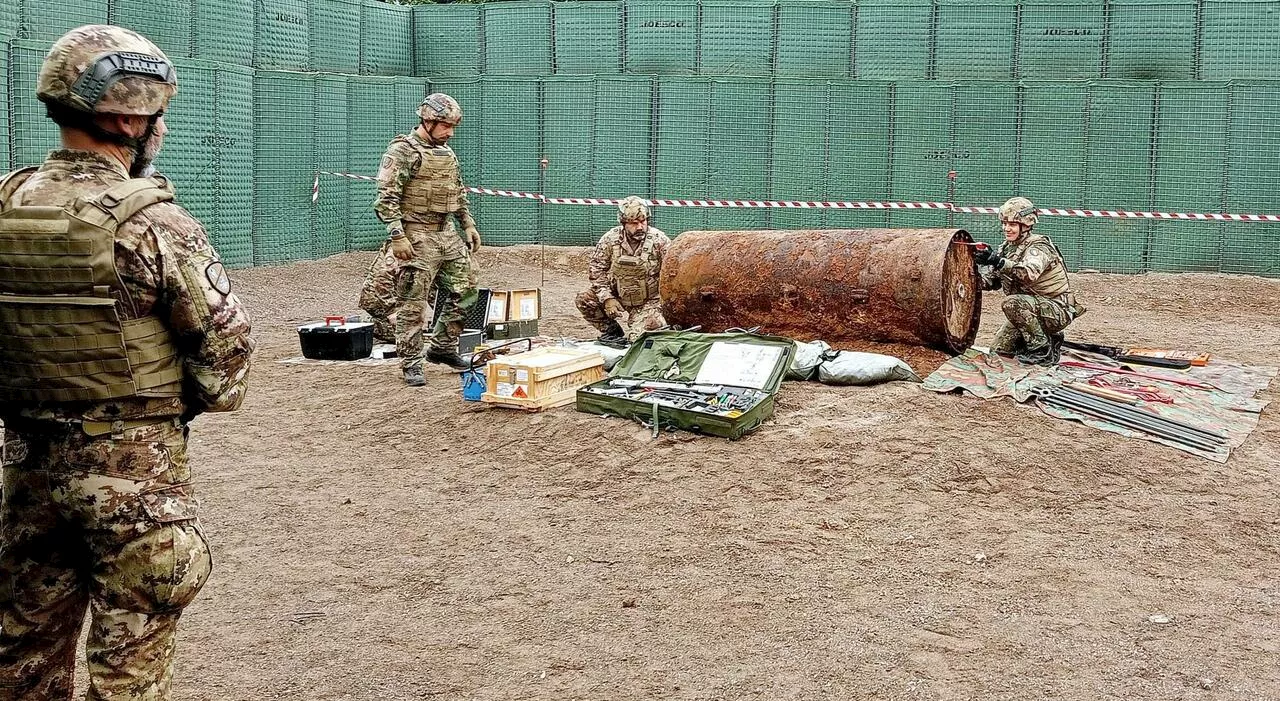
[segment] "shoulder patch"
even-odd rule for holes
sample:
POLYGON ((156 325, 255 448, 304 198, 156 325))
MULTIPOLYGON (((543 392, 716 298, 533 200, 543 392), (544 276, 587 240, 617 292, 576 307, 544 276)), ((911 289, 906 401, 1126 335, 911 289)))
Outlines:
POLYGON ((222 262, 214 261, 207 266, 205 270, 205 275, 213 289, 225 296, 231 294, 231 283, 222 262))

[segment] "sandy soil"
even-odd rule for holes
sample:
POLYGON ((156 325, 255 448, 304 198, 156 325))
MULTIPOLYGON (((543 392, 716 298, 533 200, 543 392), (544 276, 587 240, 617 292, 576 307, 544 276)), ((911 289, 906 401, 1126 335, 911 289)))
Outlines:
MULTIPOLYGON (((560 409, 532 416, 462 402, 457 377, 431 366, 426 389, 406 388, 393 367, 293 366, 274 361, 299 354, 295 324, 352 311, 369 253, 234 273, 236 287, 254 314, 260 349, 245 410, 199 418, 192 431, 193 453, 216 564, 213 578, 183 621, 176 698, 189 701, 381 699, 1081 699, 1280 699, 1280 423, 1274 406, 1226 466, 1044 416, 1029 407, 930 394, 907 382, 862 389, 786 383, 774 420, 740 443, 676 433, 653 439, 637 424, 560 409)), ((1087 275, 1073 277, 1090 311, 1072 330, 1076 339, 1193 348, 1256 364, 1280 365, 1279 280, 1217 275, 1087 275)), ((583 283, 586 249, 517 247, 481 252, 481 283, 497 287, 544 286, 544 333, 588 336, 571 300, 583 283)), ((989 341, 999 319, 999 295, 990 295, 978 343, 989 341)), ((925 353, 911 359, 925 373, 943 357, 925 353)))

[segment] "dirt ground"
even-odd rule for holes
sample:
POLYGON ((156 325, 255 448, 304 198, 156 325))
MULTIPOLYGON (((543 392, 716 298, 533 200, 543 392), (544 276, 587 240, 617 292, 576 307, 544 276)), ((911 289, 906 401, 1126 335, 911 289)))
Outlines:
MULTIPOLYGON (((200 417, 192 428, 193 458, 215 560, 214 576, 183 620, 176 697, 184 701, 378 699, 937 699, 1280 699, 1280 422, 1275 405, 1226 465, 1046 417, 1030 407, 931 394, 907 382, 861 389, 786 383, 774 420, 740 443, 679 433, 653 438, 635 423, 578 413, 570 407, 530 416, 462 402, 457 377, 430 365, 426 389, 406 388, 393 367, 299 366, 274 362, 299 354, 296 324, 352 311, 369 253, 234 273, 237 290, 253 312, 259 346, 251 393, 241 413, 200 417)), ((1075 339, 1200 349, 1253 364, 1280 365, 1280 280, 1214 275, 1087 275, 1073 277, 1090 311, 1072 328, 1075 339)), ((585 249, 518 247, 481 252, 481 282, 494 287, 544 286, 544 334, 588 336, 571 303, 584 280, 585 249)), ((990 295, 978 341, 989 341, 999 317, 999 295, 990 295)))

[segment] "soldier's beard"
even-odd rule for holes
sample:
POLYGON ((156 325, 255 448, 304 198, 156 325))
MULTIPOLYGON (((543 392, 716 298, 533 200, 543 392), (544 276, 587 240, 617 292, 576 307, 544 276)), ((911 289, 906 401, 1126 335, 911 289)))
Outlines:
POLYGON ((153 128, 139 145, 135 152, 135 156, 130 169, 131 177, 148 177, 154 170, 150 167, 158 156, 163 144, 163 136, 160 131, 153 128))

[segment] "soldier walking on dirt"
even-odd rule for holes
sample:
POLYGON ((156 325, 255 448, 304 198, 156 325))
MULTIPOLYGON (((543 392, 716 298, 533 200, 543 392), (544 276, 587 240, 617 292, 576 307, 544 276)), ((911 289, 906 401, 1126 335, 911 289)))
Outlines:
POLYGON ((999 329, 991 346, 993 352, 1015 355, 1018 361, 1030 364, 1052 365, 1058 362, 1065 327, 1085 311, 1071 291, 1065 263, 1059 250, 1048 237, 1030 232, 1038 220, 1035 204, 1023 197, 1013 197, 998 209, 1005 240, 998 249, 979 248, 976 255, 985 290, 1002 289, 1007 296, 1001 306, 1007 320, 999 329))
POLYGON ((249 320, 202 225, 174 201, 173 187, 162 177, 143 178, 168 132, 162 116, 178 86, 174 66, 154 44, 135 32, 114 26, 90 25, 71 30, 54 43, 38 73, 37 95, 60 128, 61 144, 39 167, 9 173, 0 184, 0 373, 0 415, 6 430, 3 451, 3 499, 0 511, 0 700, 29 701, 72 698, 77 641, 87 612, 88 699, 168 700, 178 620, 209 577, 212 559, 198 521, 187 450, 188 421, 201 412, 237 410, 244 398, 252 348, 249 320))
POLYGON ((658 281, 661 267, 670 239, 664 232, 648 225, 649 208, 640 197, 629 196, 618 204, 618 225, 604 234, 595 247, 589 262, 590 288, 575 297, 575 304, 585 319, 599 330, 604 338, 634 340, 645 331, 660 328, 666 325, 661 312, 658 281))
POLYGON ((479 297, 470 256, 481 248, 481 237, 471 215, 457 157, 447 143, 462 120, 462 109, 453 98, 440 92, 429 95, 418 108, 419 124, 410 134, 394 137, 381 161, 374 211, 390 233, 382 253, 370 268, 360 305, 376 317, 396 311, 395 335, 404 381, 412 387, 426 384, 422 371, 426 296, 433 286, 438 289, 437 304, 443 305, 424 358, 463 370, 469 365, 457 354, 464 313, 479 297), (386 304, 385 270, 394 264, 394 304, 386 304), (454 227, 454 218, 463 231, 460 238, 454 227))

